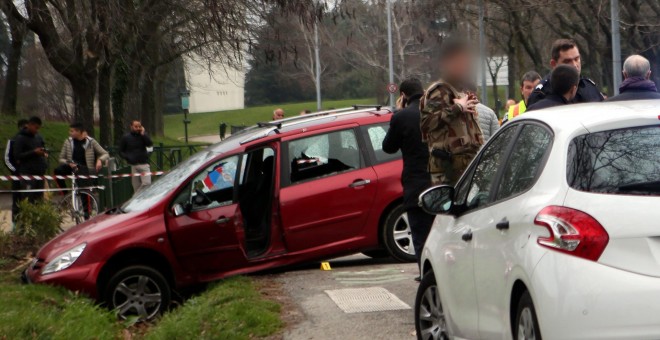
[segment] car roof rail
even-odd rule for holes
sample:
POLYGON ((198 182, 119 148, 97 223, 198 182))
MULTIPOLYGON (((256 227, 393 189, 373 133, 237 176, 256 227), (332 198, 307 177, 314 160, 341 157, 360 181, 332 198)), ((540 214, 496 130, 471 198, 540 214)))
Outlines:
POLYGON ((291 126, 310 122, 331 117, 336 117, 358 113, 373 111, 379 111, 385 109, 392 113, 391 108, 378 105, 355 105, 351 107, 329 110, 321 111, 313 113, 279 120, 270 122, 263 122, 257 123, 257 126, 262 127, 266 127, 270 128, 255 135, 251 136, 240 142, 240 144, 244 144, 267 137, 272 132, 278 132, 284 127, 291 126))

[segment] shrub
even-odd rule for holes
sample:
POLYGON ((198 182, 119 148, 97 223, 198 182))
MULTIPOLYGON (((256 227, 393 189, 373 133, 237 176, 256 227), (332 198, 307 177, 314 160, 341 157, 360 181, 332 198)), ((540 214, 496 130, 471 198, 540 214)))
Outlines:
POLYGON ((27 237, 40 244, 52 238, 59 232, 63 217, 56 207, 49 202, 43 201, 34 204, 30 203, 26 200, 19 202, 19 213, 16 218, 15 234, 27 237))

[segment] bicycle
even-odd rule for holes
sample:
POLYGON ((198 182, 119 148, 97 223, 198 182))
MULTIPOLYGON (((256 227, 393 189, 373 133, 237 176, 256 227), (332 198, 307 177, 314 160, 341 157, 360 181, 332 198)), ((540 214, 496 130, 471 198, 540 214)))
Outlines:
POLYGON ((79 224, 97 215, 98 213, 98 202, 93 193, 93 189, 105 189, 105 186, 90 186, 80 189, 76 181, 77 177, 76 174, 81 166, 79 166, 74 169, 70 177, 71 181, 71 189, 69 193, 65 195, 61 202, 59 204, 59 210, 63 212, 63 220, 61 228, 59 229, 64 230, 63 226, 73 223, 75 225, 79 224))

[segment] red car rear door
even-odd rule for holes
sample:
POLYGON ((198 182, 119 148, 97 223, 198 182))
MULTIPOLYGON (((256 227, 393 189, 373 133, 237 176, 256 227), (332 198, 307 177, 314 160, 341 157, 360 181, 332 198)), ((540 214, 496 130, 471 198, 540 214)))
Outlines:
POLYGON ((365 238, 365 225, 371 210, 376 192, 378 179, 372 167, 366 167, 361 145, 357 137, 357 130, 352 126, 323 130, 296 136, 283 142, 283 155, 282 188, 280 192, 280 210, 287 248, 291 252, 316 248, 320 249, 349 247, 365 238))

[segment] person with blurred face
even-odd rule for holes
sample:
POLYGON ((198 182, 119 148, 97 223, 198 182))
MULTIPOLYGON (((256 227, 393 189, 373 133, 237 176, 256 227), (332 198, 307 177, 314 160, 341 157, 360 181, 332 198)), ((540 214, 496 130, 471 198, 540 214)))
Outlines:
MULTIPOLYGON (((69 137, 64 142, 59 157, 59 166, 55 169, 54 174, 61 176, 69 176, 73 174, 84 175, 96 175, 101 169, 104 162, 110 157, 107 151, 103 149, 97 141, 87 135, 81 123, 74 123, 69 126, 69 137)), ((66 188, 65 180, 61 179, 57 179, 57 184, 59 188, 66 188)), ((88 185, 91 181, 82 180, 79 184, 82 186, 88 185)))
POLYGON ((509 108, 507 113, 504 117, 502 124, 506 123, 507 121, 511 120, 519 115, 524 114, 527 110, 528 105, 527 104, 530 96, 534 90, 541 80, 541 76, 535 71, 527 71, 523 76, 521 80, 521 88, 522 100, 517 104, 513 105, 509 108))
POLYGON ((135 194, 145 187, 151 184, 150 170, 148 148, 153 147, 153 142, 146 133, 140 121, 136 120, 131 122, 130 133, 124 135, 120 141, 119 150, 120 154, 127 162, 131 166, 132 180, 132 184, 135 194))
POLYGON ((470 46, 462 40, 446 40, 441 47, 440 60, 441 79, 429 87, 420 102, 422 140, 426 142, 430 152, 429 165, 429 171, 434 185, 445 184, 454 185, 465 170, 484 142, 483 135, 478 123, 476 107, 478 101, 475 93, 468 91, 467 87, 473 81, 472 54, 470 46))
POLYGON ((274 110, 272 120, 279 120, 284 118, 285 114, 284 110, 280 108, 274 110))
MULTIPOLYGON (((551 50, 551 55, 550 66, 554 69, 560 65, 568 65, 574 67, 580 76, 581 72, 581 56, 577 45, 575 41, 571 39, 558 39, 553 44, 551 50)), ((576 95, 573 100, 575 103, 594 102, 599 102, 604 100, 604 98, 594 82, 587 78, 580 78, 576 95)), ((530 96, 526 106, 530 106, 546 97, 548 95, 552 93, 552 86, 550 81, 550 75, 547 75, 535 89, 530 96)))

